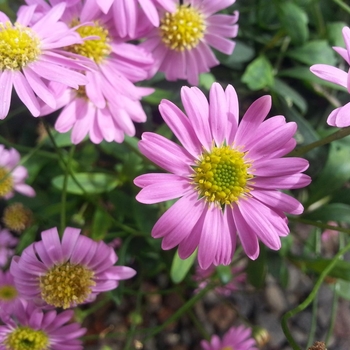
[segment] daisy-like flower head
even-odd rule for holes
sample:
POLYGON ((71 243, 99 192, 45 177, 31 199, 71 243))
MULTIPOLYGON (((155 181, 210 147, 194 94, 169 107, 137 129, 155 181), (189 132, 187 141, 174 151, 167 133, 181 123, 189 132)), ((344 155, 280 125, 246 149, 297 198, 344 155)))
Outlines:
MULTIPOLYGON (((345 87, 350 94, 350 70, 346 72, 340 69, 329 65, 323 64, 317 64, 310 67, 311 72, 317 76, 322 79, 336 84, 345 87)), ((331 126, 340 127, 345 127, 350 126, 350 102, 342 106, 337 108, 331 112, 327 119, 327 123, 331 126)), ((342 31, 343 36, 346 48, 338 47, 332 47, 347 63, 350 67, 350 27, 344 27, 342 31)))
POLYGON ((304 187, 310 183, 309 176, 299 173, 308 167, 307 160, 299 158, 280 158, 292 150, 297 143, 293 138, 297 125, 293 122, 286 123, 284 116, 275 116, 264 121, 271 107, 271 96, 263 96, 252 104, 239 123, 238 99, 234 88, 230 85, 224 90, 218 83, 214 83, 210 90, 210 104, 202 92, 196 87, 183 87, 181 91, 182 102, 187 116, 169 100, 162 100, 159 109, 164 120, 182 144, 183 147, 159 135, 149 132, 143 133, 139 146, 141 152, 152 161, 172 174, 154 173, 142 175, 135 179, 134 183, 142 189, 135 199, 147 205, 181 197, 174 205, 167 210, 153 227, 152 234, 154 238, 163 238, 162 249, 171 249, 178 245, 179 256, 186 260, 198 246, 198 260, 201 267, 206 270, 210 265, 229 264, 235 251, 237 233, 247 255, 252 259, 256 259, 259 254, 258 238, 270 248, 276 250, 281 247, 280 236, 286 236, 289 232, 285 213, 298 214, 302 213, 303 207, 296 199, 278 190, 304 187))
POLYGON ((80 323, 70 322, 74 315, 73 311, 69 310, 59 313, 54 310, 46 311, 36 307, 33 303, 22 300, 16 303, 11 316, 6 314, 1 316, 4 325, 0 325, 0 349, 3 350, 60 350, 64 349, 79 350, 83 350, 82 342, 78 338, 85 334, 86 329, 81 327, 80 323))
POLYGON ((175 0, 101 0, 94 0, 97 6, 106 14, 111 10, 113 16, 116 29, 120 37, 126 37, 135 38, 137 34, 137 27, 139 24, 138 8, 141 7, 143 13, 154 27, 158 27, 160 23, 158 9, 162 9, 170 12, 174 12, 176 8, 175 0))
POLYGON ((256 342, 252 336, 251 329, 242 325, 238 327, 233 327, 229 329, 223 337, 222 340, 216 335, 212 337, 210 342, 203 340, 201 341, 202 350, 257 350, 256 342))
POLYGON ((9 229, 18 233, 20 233, 26 229, 31 224, 32 220, 32 212, 28 208, 24 207, 22 203, 15 202, 5 208, 3 215, 2 220, 5 226, 9 229))
POLYGON ((53 228, 42 232, 42 240, 32 244, 25 249, 20 257, 16 255, 12 260, 10 270, 14 277, 16 286, 21 296, 26 299, 34 300, 38 303, 46 304, 57 307, 68 308, 86 302, 91 301, 101 292, 115 289, 118 285, 118 281, 133 277, 136 272, 131 268, 124 266, 113 266, 118 260, 114 250, 102 241, 97 242, 85 236, 80 235, 80 229, 66 228, 61 241, 56 228, 53 228))
POLYGON ((84 75, 71 69, 81 68, 77 61, 63 55, 58 49, 70 45, 81 42, 80 36, 61 22, 59 20, 65 9, 65 4, 61 3, 50 10, 34 24, 30 25, 36 5, 26 6, 21 7, 16 23, 12 24, 7 16, 1 12, 0 19, 0 119, 4 119, 8 113, 10 106, 12 87, 16 90, 17 95, 27 107, 33 116, 40 116, 40 100, 53 108, 56 106, 55 96, 47 85, 47 81, 56 81, 74 88, 87 83, 84 75))
MULTIPOLYGON (((67 11, 63 19, 66 23, 72 26, 81 25, 76 29, 82 38, 86 38, 83 44, 72 45, 66 49, 76 54, 81 55, 94 61, 97 67, 96 71, 87 71, 88 84, 78 90, 64 89, 56 84, 50 84, 58 96, 56 109, 63 107, 55 125, 56 130, 60 132, 66 132, 72 129, 72 142, 76 144, 82 141, 88 133, 93 143, 99 143, 103 140, 122 142, 125 134, 132 136, 136 133, 133 122, 146 122, 146 115, 140 103, 141 98, 152 93, 153 89, 136 86, 132 83, 147 79, 149 70, 153 62, 151 55, 144 50, 118 37, 111 21, 112 17, 90 11, 89 2, 85 3, 70 7, 67 11), (82 25, 81 24, 89 21, 89 25, 82 25)), ((51 113, 54 109, 43 106, 41 116, 51 113)))
POLYGON ((18 239, 11 234, 7 229, 1 229, 1 226, 0 228, 0 267, 4 267, 8 263, 10 258, 13 256, 14 252, 14 248, 18 242, 18 239))
POLYGON ((28 173, 25 167, 18 165, 20 161, 20 154, 13 148, 6 150, 4 146, 0 144, 0 198, 8 199, 13 197, 15 191, 27 196, 31 197, 35 196, 35 192, 33 188, 23 182, 28 177, 28 173))
POLYGON ((171 81, 179 79, 186 79, 190 84, 197 85, 199 73, 209 72, 211 67, 218 65, 219 63, 211 49, 210 46, 226 54, 230 55, 234 49, 235 43, 228 38, 233 38, 237 35, 238 27, 236 23, 238 19, 238 13, 236 10, 233 15, 215 14, 217 12, 233 4, 236 0, 219 0, 215 1, 199 0, 184 0, 182 5, 177 1, 177 10, 174 12, 165 12, 161 18, 159 28, 154 28, 147 36, 147 40, 141 45, 154 54, 155 62, 152 73, 156 73, 157 71, 164 72, 166 79, 171 81))
POLYGON ((9 271, 3 272, 5 271, 0 270, 0 309, 4 311, 5 313, 10 314, 12 313, 14 307, 18 301, 19 299, 19 295, 17 290, 15 286, 13 277, 10 273, 9 271))

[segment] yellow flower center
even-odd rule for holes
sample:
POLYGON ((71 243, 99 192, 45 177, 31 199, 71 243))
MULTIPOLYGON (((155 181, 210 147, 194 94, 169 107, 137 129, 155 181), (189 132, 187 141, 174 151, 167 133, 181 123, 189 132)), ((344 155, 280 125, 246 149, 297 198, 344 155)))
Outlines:
POLYGON ((203 15, 195 9, 186 5, 180 5, 175 13, 166 12, 160 23, 160 33, 163 43, 172 50, 179 51, 190 50, 196 47, 204 36, 205 26, 203 15))
POLYGON ((16 289, 13 285, 4 285, 0 287, 0 301, 4 301, 6 302, 10 301, 14 299, 18 296, 18 293, 16 289))
POLYGON ((31 28, 24 27, 17 23, 13 26, 9 21, 5 23, 0 23, 0 68, 2 71, 6 69, 11 70, 19 70, 37 59, 41 52, 40 45, 40 41, 31 28))
POLYGON ((250 191, 248 181, 254 176, 248 173, 251 164, 244 159, 245 153, 239 151, 234 149, 229 146, 223 146, 221 147, 213 147, 210 152, 205 151, 197 162, 197 165, 193 167, 194 171, 193 180, 200 197, 204 197, 209 202, 214 202, 220 205, 229 205, 238 201, 239 198, 250 191))
POLYGON ((2 167, 0 167, 0 198, 5 196, 11 192, 12 192, 13 188, 13 179, 8 170, 2 167))
POLYGON ((32 212, 28 209, 24 207, 21 203, 14 203, 5 208, 2 220, 7 228, 13 231, 17 232, 21 232, 27 228, 30 225, 32 217, 32 212))
POLYGON ((225 346, 225 347, 220 350, 233 350, 235 349, 231 346, 225 346))
POLYGON ((5 347, 6 350, 45 350, 49 349, 49 339, 46 333, 40 330, 35 330, 29 327, 18 327, 10 333, 7 336, 4 341, 5 347))
MULTIPOLYGON (((89 58, 97 63, 101 63, 112 51, 110 43, 109 31, 98 23, 98 21, 93 21, 94 25, 85 25, 80 27, 76 30, 80 35, 83 38, 90 36, 95 36, 99 37, 98 39, 86 40, 81 44, 76 44, 69 47, 68 49, 73 52, 89 58)), ((72 27, 80 23, 76 20, 72 22, 72 27)))
POLYGON ((45 275, 40 277, 41 298, 48 304, 56 307, 69 308, 70 306, 82 303, 86 300, 91 293, 91 286, 96 285, 93 280, 94 272, 79 264, 74 265, 69 262, 62 264, 53 266, 45 275))

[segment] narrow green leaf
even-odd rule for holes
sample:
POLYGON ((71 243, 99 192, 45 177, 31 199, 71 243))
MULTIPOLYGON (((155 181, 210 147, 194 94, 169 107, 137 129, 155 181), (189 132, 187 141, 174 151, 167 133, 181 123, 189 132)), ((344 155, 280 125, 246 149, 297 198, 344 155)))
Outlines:
POLYGON ((330 221, 334 221, 338 222, 349 223, 350 225, 350 205, 339 203, 333 203, 331 204, 325 205, 311 212, 304 215, 303 218, 310 220, 320 221, 326 223, 330 221))
POLYGON ((185 277, 192 266, 194 262, 197 255, 197 249, 190 257, 184 260, 180 258, 177 250, 176 252, 173 259, 170 274, 171 280, 175 283, 180 283, 185 277))

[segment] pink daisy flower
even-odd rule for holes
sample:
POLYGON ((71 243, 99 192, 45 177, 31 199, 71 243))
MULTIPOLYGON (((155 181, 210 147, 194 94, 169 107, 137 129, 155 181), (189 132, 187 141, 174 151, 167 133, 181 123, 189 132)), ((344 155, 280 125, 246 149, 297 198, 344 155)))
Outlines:
POLYGON ((85 236, 80 235, 80 230, 67 227, 60 241, 57 229, 53 228, 42 232, 42 240, 32 244, 25 249, 20 257, 16 255, 12 260, 10 270, 14 277, 16 286, 21 296, 26 299, 34 300, 40 304, 43 300, 46 304, 58 307, 69 308, 85 302, 91 301, 101 292, 115 289, 118 285, 118 281, 133 277, 136 272, 131 268, 124 266, 113 266, 118 259, 113 249, 102 241, 97 242, 85 236))
POLYGON ((27 196, 31 197, 35 196, 35 192, 33 188, 23 182, 28 177, 28 173, 25 167, 19 165, 20 159, 20 154, 16 150, 12 148, 8 150, 5 149, 4 145, 0 145, 0 198, 8 199, 13 197, 15 191, 27 196))
MULTIPOLYGON (((323 64, 317 64, 310 67, 311 72, 317 76, 322 79, 336 84, 345 87, 350 94, 350 73, 329 65, 323 64)), ((341 127, 345 127, 350 126, 350 102, 343 106, 335 109, 331 113, 327 118, 327 122, 330 126, 341 127)), ((350 66, 350 27, 344 27, 342 31, 343 36, 346 48, 336 47, 332 47, 336 52, 342 56, 342 57, 348 64, 350 66)))
POLYGON ((6 266, 9 261, 9 259, 13 257, 14 252, 14 248, 18 242, 18 239, 11 234, 7 229, 1 229, 1 226, 0 229, 0 267, 2 267, 6 266))
POLYGON ((59 20, 66 6, 62 3, 53 8, 44 16, 34 24, 30 25, 36 6, 23 6, 18 13, 18 17, 14 25, 4 13, 0 12, 0 97, 0 119, 4 119, 8 113, 10 106, 12 87, 16 90, 17 95, 35 117, 40 115, 40 107, 39 100, 54 108, 56 104, 54 93, 47 86, 47 81, 56 81, 74 88, 87 83, 84 75, 71 69, 78 69, 82 67, 77 60, 65 56, 59 49, 74 44, 82 42, 80 36, 61 22, 59 20))
POLYGON ((139 21, 138 10, 141 6, 142 12, 153 26, 158 27, 160 23, 158 9, 162 9, 170 12, 174 12, 176 8, 175 0, 98 0, 94 0, 97 6, 106 14, 111 10, 113 16, 116 29, 120 37, 126 37, 135 38, 137 35, 138 27, 140 23, 139 21))
POLYGON ((148 72, 154 60, 145 50, 118 37, 110 17, 103 14, 90 11, 89 2, 73 6, 67 9, 63 19, 67 23, 78 25, 89 21, 89 25, 81 25, 76 31, 84 38, 91 37, 95 39, 86 39, 83 44, 73 45, 68 50, 93 60, 97 67, 96 71, 87 71, 88 84, 78 90, 66 89, 56 84, 50 84, 51 88, 59 95, 55 109, 43 106, 41 115, 46 115, 59 108, 64 107, 57 120, 55 126, 56 130, 60 132, 66 132, 72 129, 71 139, 74 144, 80 143, 88 134, 92 142, 99 143, 103 140, 122 142, 125 134, 131 136, 135 135, 135 127, 133 122, 145 122, 147 117, 140 102, 141 98, 152 93, 153 89, 135 86, 134 83, 148 78, 148 72))
POLYGON ((159 109, 164 120, 184 147, 157 134, 148 132, 143 133, 139 146, 141 152, 153 162, 172 174, 156 173, 141 175, 134 180, 135 184, 142 188, 136 199, 142 203, 151 204, 173 199, 181 198, 165 212, 152 229, 152 237, 163 238, 162 248, 167 250, 179 246, 178 250, 180 258, 187 259, 198 246, 198 260, 201 268, 206 269, 211 265, 230 264, 235 250, 237 233, 247 255, 252 259, 256 259, 259 254, 258 238, 271 249, 277 250, 281 247, 280 236, 286 236, 289 232, 285 213, 298 214, 302 213, 303 207, 296 199, 278 190, 304 187, 310 183, 309 176, 299 173, 308 167, 307 160, 299 158, 281 158, 292 150, 297 142, 292 138, 298 126, 294 122, 286 123, 284 116, 276 116, 264 121, 271 107, 271 96, 263 96, 252 104, 239 124, 239 111, 237 95, 233 87, 229 84, 225 91, 218 83, 214 83, 210 90, 210 104, 198 88, 183 87, 181 91, 182 102, 187 116, 169 100, 162 100, 159 109))
POLYGON ((215 1, 197 0, 184 0, 182 5, 177 1, 177 9, 174 13, 166 12, 161 16, 159 28, 155 28, 148 34, 145 42, 141 44, 144 48, 153 53, 155 60, 152 72, 153 75, 158 71, 165 73, 166 79, 171 81, 179 79, 186 79, 191 84, 198 85, 198 77, 200 73, 208 72, 210 68, 219 64, 219 62, 210 48, 210 46, 225 54, 229 55, 233 52, 235 43, 228 38, 233 38, 237 35, 238 27, 236 23, 238 19, 238 13, 236 10, 233 15, 215 14, 217 12, 233 4, 236 0, 219 0, 215 1))
POLYGON ((0 349, 5 350, 12 349, 16 350, 23 349, 36 349, 59 350, 65 349, 74 350, 83 350, 82 342, 78 338, 85 334, 86 329, 81 327, 80 323, 71 323, 70 320, 74 317, 74 313, 71 309, 58 314, 55 310, 47 311, 37 308, 34 304, 22 300, 21 302, 17 302, 12 315, 2 315, 2 320, 4 324, 0 326, 0 349))
POLYGON ((202 339, 201 344, 202 350, 258 350, 256 345, 256 341, 252 337, 251 329, 242 325, 238 327, 233 327, 228 330, 221 341, 217 334, 212 337, 210 342, 203 340, 202 339))
MULTIPOLYGON (((238 291, 243 285, 246 281, 246 274, 242 271, 244 271, 243 267, 234 266, 231 268, 232 278, 229 282, 224 285, 215 288, 214 291, 219 294, 225 296, 230 296, 234 292, 238 291)), ((216 269, 215 265, 210 265, 207 269, 203 269, 199 266, 196 266, 195 273, 193 276, 194 281, 198 282, 198 287, 195 291, 196 294, 201 290, 205 288, 215 275, 216 273, 216 269)))
POLYGON ((19 295, 17 290, 15 286, 13 277, 10 273, 9 271, 3 272, 5 271, 0 270, 0 310, 4 310, 3 311, 8 314, 11 314, 15 306, 19 299, 19 295))

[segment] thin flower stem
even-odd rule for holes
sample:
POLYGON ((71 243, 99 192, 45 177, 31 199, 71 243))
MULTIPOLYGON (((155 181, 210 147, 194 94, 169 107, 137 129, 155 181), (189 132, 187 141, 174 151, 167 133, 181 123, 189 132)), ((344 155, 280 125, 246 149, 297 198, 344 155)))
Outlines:
POLYGON ((336 315, 337 315, 338 301, 339 297, 337 291, 338 287, 339 289, 339 284, 337 281, 334 285, 333 294, 332 304, 331 313, 331 317, 329 326, 325 339, 325 344, 327 345, 332 335, 335 323, 336 315))
POLYGON ((328 136, 320 140, 314 142, 305 146, 300 147, 288 154, 288 156, 298 157, 303 155, 307 153, 315 148, 331 143, 333 141, 341 139, 349 135, 350 135, 350 127, 346 127, 346 128, 339 129, 339 130, 328 136))
POLYGON ((288 217, 289 222, 290 221, 297 222, 309 225, 323 229, 330 229, 335 231, 342 232, 348 234, 350 234, 350 229, 348 229, 338 226, 334 226, 322 223, 317 221, 309 220, 298 217, 288 217))
POLYGON ((62 235, 66 226, 66 210, 67 194, 67 190, 68 178, 70 166, 70 162, 73 157, 74 151, 75 151, 75 147, 73 144, 70 149, 68 158, 67 162, 67 166, 65 170, 63 182, 62 194, 61 195, 61 203, 60 224, 60 231, 61 235, 62 235))
POLYGON ((302 303, 292 310, 284 314, 281 321, 282 328, 285 335, 288 341, 294 350, 301 350, 301 349, 296 342, 290 332, 288 326, 288 321, 289 319, 305 309, 314 299, 319 289, 323 282, 326 277, 335 266, 341 256, 345 254, 350 248, 350 242, 342 249, 336 254, 332 260, 319 276, 318 280, 317 280, 313 289, 307 298, 302 303))
POLYGON ((341 0, 332 0, 336 3, 343 9, 349 13, 350 13, 350 7, 347 5, 341 0))
POLYGON ((186 303, 181 307, 171 316, 161 325, 154 328, 150 330, 146 337, 144 338, 144 342, 145 341, 151 338, 165 329, 165 328, 178 319, 185 313, 195 305, 209 290, 213 288, 213 285, 209 284, 197 294, 194 296, 186 303))

